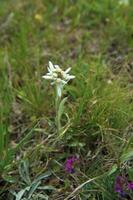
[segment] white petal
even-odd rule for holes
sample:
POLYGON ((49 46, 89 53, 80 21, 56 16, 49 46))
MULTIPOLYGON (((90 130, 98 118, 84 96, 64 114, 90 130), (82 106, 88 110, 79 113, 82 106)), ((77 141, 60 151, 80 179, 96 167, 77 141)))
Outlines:
POLYGON ((58 69, 60 68, 59 65, 54 65, 55 68, 58 69))
POLYGON ((54 66, 50 60, 49 62, 49 67, 50 71, 54 71, 54 69, 55 71, 54 66))
POLYGON ((56 72, 62 72, 62 69, 57 65, 55 65, 56 70, 55 68, 56 72))
POLYGON ((65 69, 65 73, 68 73, 71 69, 71 67, 69 67, 66 71, 65 69))
POLYGON ((54 78, 51 76, 44 75, 44 76, 41 77, 48 80, 52 80, 54 78))
POLYGON ((67 78, 68 80, 73 79, 76 77, 73 75, 68 75, 67 78))
POLYGON ((54 74, 51 72, 50 72, 45 75, 51 76, 54 74))
POLYGON ((48 72, 51 73, 53 72, 51 70, 48 66, 48 72))

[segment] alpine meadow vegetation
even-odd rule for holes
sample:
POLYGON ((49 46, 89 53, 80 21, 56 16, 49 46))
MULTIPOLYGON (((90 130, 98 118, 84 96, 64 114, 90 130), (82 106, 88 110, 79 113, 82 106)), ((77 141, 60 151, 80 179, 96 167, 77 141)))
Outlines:
POLYGON ((1 0, 0 3, 0 200, 112 200, 133 200, 133 25, 133 0, 127 0, 24 0, 1 0))

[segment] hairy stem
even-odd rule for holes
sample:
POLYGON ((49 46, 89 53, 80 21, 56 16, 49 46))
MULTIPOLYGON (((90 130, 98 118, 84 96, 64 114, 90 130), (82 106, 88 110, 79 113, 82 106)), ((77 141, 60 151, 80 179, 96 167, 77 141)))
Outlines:
POLYGON ((61 124, 59 114, 59 107, 61 99, 61 97, 59 97, 58 92, 58 85, 56 85, 56 97, 55 101, 56 113, 56 118, 55 122, 56 124, 58 136, 60 134, 61 126, 61 124))

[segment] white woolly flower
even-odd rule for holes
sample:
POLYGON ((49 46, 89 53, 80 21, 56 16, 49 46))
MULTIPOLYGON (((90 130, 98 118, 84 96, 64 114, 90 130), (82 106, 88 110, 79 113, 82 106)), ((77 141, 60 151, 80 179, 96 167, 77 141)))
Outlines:
POLYGON ((52 81, 51 84, 52 85, 56 84, 57 86, 57 92, 59 97, 61 97, 62 93, 63 86, 68 83, 68 81, 75 78, 75 76, 71 75, 68 74, 71 69, 72 68, 68 68, 68 69, 64 71, 57 65, 53 65, 53 64, 50 60, 49 62, 48 73, 46 75, 42 76, 44 79, 50 80, 52 81))

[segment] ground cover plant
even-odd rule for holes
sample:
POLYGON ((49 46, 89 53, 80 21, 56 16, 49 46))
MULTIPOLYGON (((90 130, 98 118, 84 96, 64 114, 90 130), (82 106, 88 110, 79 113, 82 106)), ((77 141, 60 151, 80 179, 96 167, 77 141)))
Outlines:
POLYGON ((0 3, 0 200, 39 200, 43 199, 48 200, 68 200, 72 199, 79 200, 102 200, 133 199, 133 77, 133 28, 132 24, 133 18, 133 4, 132 0, 58 0, 22 0, 1 0, 0 3))

